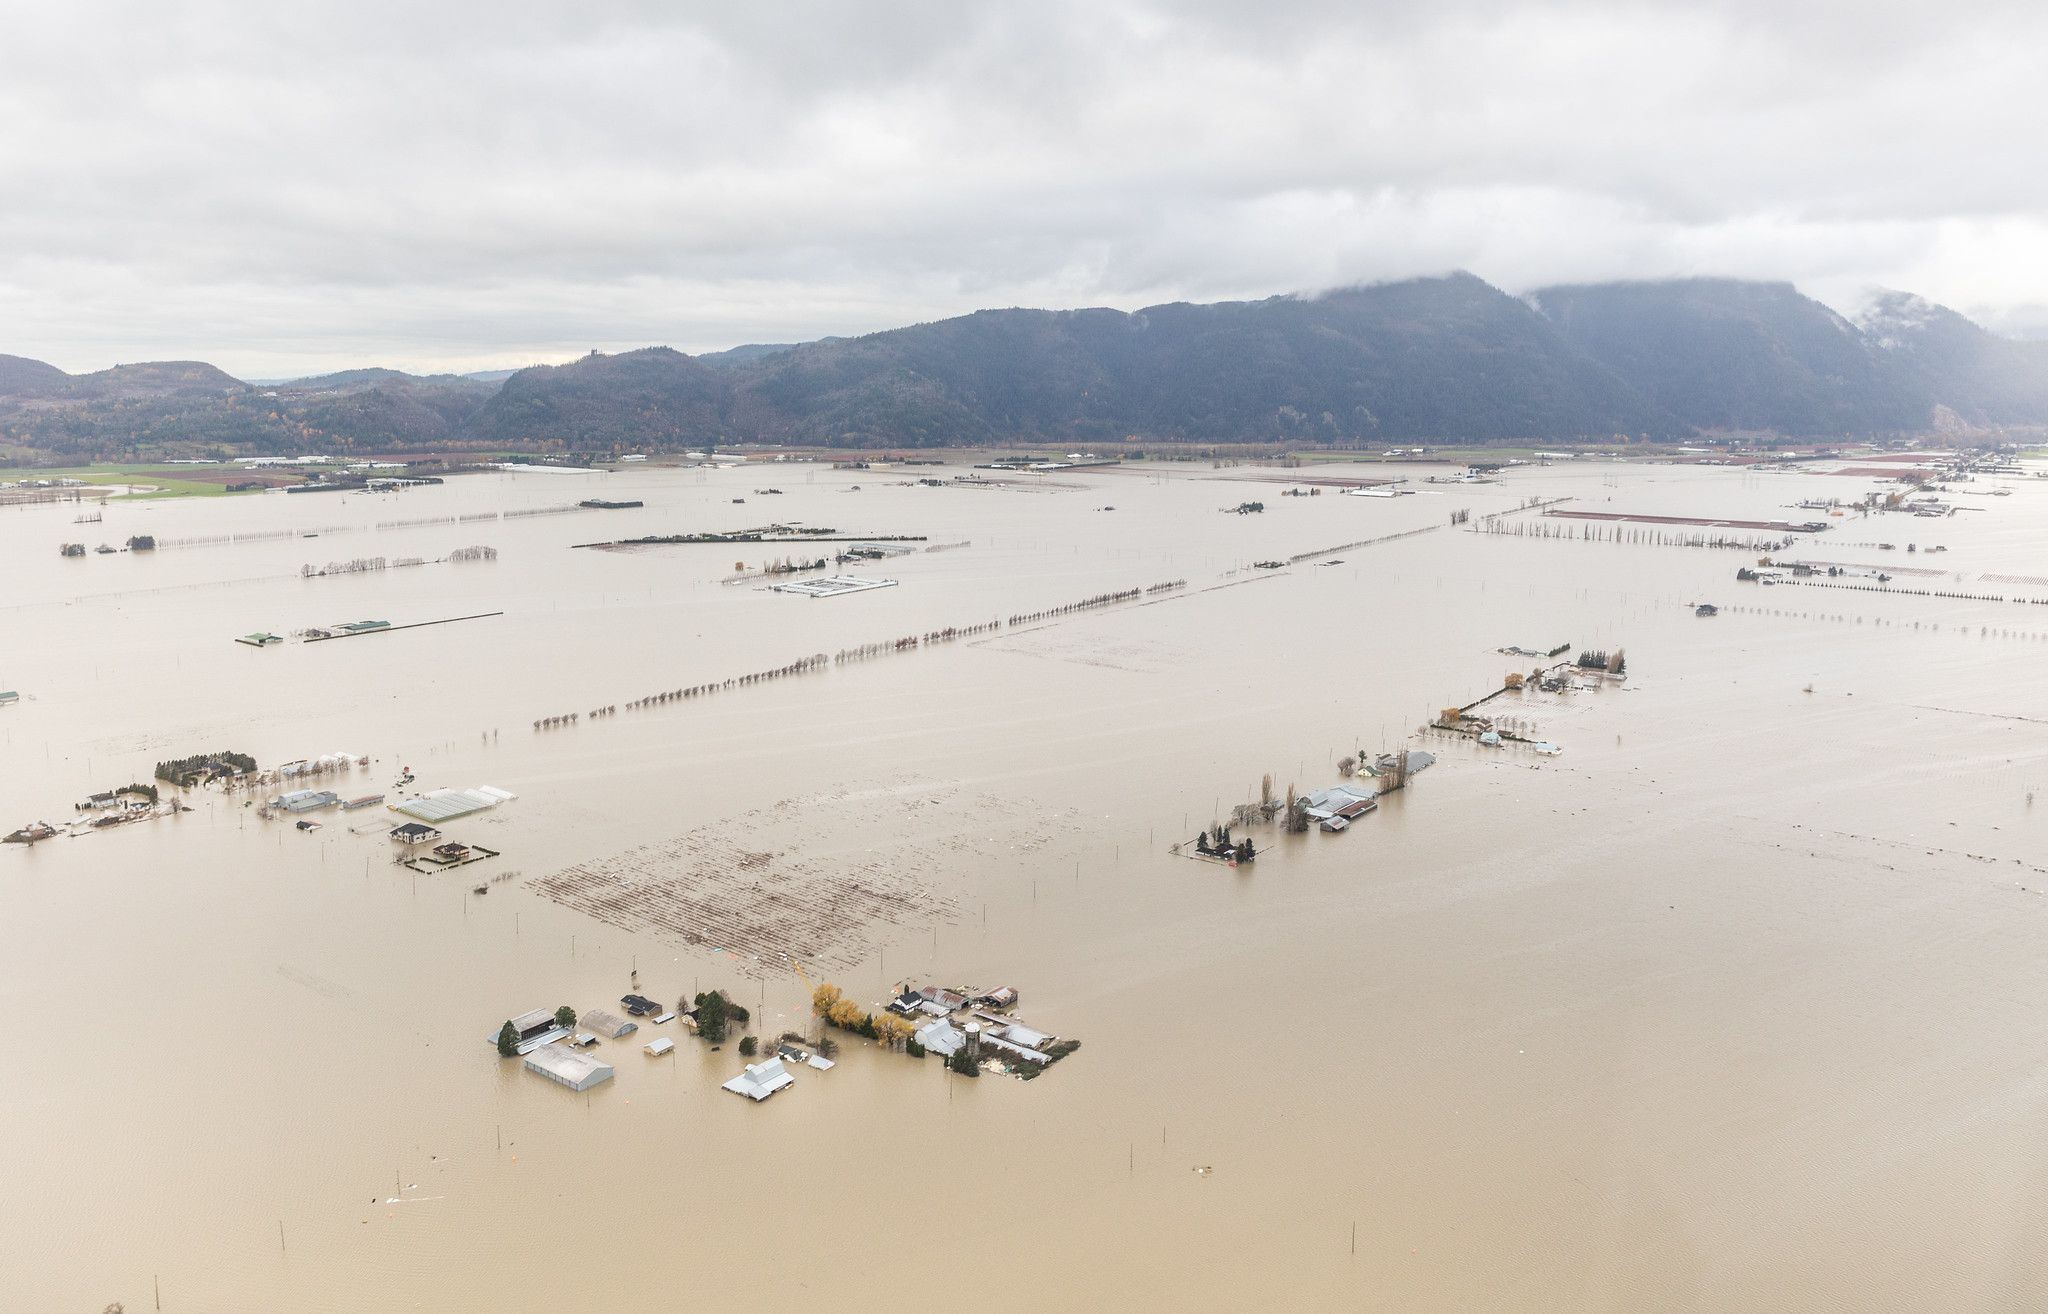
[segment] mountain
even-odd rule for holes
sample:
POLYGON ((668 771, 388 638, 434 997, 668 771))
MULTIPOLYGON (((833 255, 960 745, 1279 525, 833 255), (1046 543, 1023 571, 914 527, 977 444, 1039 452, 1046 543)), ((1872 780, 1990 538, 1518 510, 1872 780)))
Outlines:
POLYGON ((868 448, 1154 442, 1323 444, 1557 442, 1624 434, 1671 438, 1728 430, 1796 437, 1887 436, 2048 423, 2048 343, 2001 339, 1949 310, 1904 293, 1881 293, 1852 321, 1783 284, 1704 279, 1547 287, 1518 299, 1463 273, 1303 296, 1119 310, 993 310, 851 338, 747 346, 695 358, 660 346, 480 377, 360 369, 254 389, 201 362, 152 362, 75 376, 26 357, 0 357, 0 458, 44 460, 242 453, 670 449, 739 441, 868 448))
POLYGON ((1700 279, 1683 281, 1549 287, 1532 294, 1530 301, 1578 347, 1610 368, 1635 391, 1685 426, 1701 429, 1758 430, 1812 435, 1903 428, 1926 424, 1926 409, 1916 405, 1911 388, 1869 344, 1855 325, 1786 284, 1700 279))
POLYGON ((1681 424, 1700 430, 1753 430, 1800 436, 1910 432, 1962 425, 2039 425, 2048 422, 2048 344, 2000 339, 1953 311, 1906 293, 1880 292, 1853 321, 1798 293, 1790 284, 1701 279, 1551 287, 1531 294, 1530 301, 1576 345, 1681 424))
POLYGON ((1467 273, 1300 297, 1202 305, 1175 303, 1140 310, 994 311, 846 340, 803 345, 736 374, 736 421, 764 436, 811 443, 925 446, 992 441, 1102 442, 1130 435, 1167 440, 1356 442, 1567 437, 1670 427, 1667 419, 1523 304, 1467 273))
POLYGON ((1996 336, 1951 310, 1908 293, 1884 290, 1877 292, 1855 320, 1871 347, 1917 389, 1919 398, 1931 406, 1939 406, 1973 425, 2038 425, 2048 413, 2048 341, 2013 340, 1996 336))

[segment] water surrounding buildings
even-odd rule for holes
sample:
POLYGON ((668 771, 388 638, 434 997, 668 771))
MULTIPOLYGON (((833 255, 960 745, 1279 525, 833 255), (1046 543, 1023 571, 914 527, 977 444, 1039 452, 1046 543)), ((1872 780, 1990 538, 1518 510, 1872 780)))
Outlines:
POLYGON ((571 552, 573 541, 745 527, 747 469, 574 476, 628 509, 512 517, 562 501, 563 474, 492 473, 398 493, 106 503, 106 536, 154 535, 158 550, 65 561, 68 504, 0 513, 0 683, 35 693, 0 713, 0 823, 53 815, 170 755, 236 748, 269 767, 319 743, 361 745, 377 785, 415 773, 405 795, 498 788, 519 801, 470 813, 460 838, 505 857, 438 874, 395 867, 391 811, 336 812, 313 834, 205 788, 163 822, 0 847, 0 998, 120 1000, 35 1036, 36 1080, 0 1080, 0 1119, 16 1128, 0 1210, 11 1252, 0 1309, 250 1310, 542 1309, 565 1300, 634 1307, 686 1267, 694 1302, 756 1300, 764 1276, 812 1283, 834 1309, 896 1311, 922 1278, 885 1257, 906 1217, 963 1217, 1048 1266, 975 1295, 988 1308, 1564 1310, 2025 1307, 2036 1302, 2047 1096, 2030 1057, 2048 1048, 2046 685, 2048 583, 1976 583, 2048 577, 2048 480, 1941 522, 1942 555, 1880 553, 1905 522, 1834 522, 1830 559, 1940 569, 1909 593, 1734 582, 1736 550, 1467 533, 1447 520, 1561 496, 1588 510, 1773 522, 1803 499, 1855 496, 1858 478, 1571 461, 1438 496, 1278 498, 1272 470, 1181 465, 1058 470, 1059 487, 926 487, 886 470, 778 467, 778 515, 914 535, 973 547, 890 559, 901 585, 815 605, 718 582, 733 554, 691 545, 571 552), (1044 1081, 966 1080, 843 1037, 836 1069, 762 1105, 722 1093, 744 1060, 691 1035, 661 1062, 616 1063, 640 1035, 581 1052, 617 1073, 580 1091, 538 1079, 488 1045, 510 1004, 732 993, 765 1038, 811 1025, 795 962, 873 1010, 899 979, 1023 984, 1033 1020, 1088 1039, 1044 1081), (1440 760, 1340 836, 1255 826, 1256 864, 1189 863, 1166 849, 1256 800, 1262 774, 1305 793, 1339 785, 1338 760, 1413 746, 1440 760), (1540 661, 1497 651, 1530 636, 1628 652, 1628 678, 1485 705, 1565 755, 1414 732, 1540 661), (495 562, 303 578, 297 530, 352 540, 334 553, 438 557, 474 537, 459 517, 494 514, 495 562), (347 644, 224 644, 266 617, 480 615, 347 644), (732 688, 728 677, 1015 616, 1051 617, 732 688), (780 1193, 734 1188, 782 1162, 832 1208, 823 1228, 780 1193), (532 1265, 532 1239, 602 1263, 532 1265), (618 713, 535 732, 535 718, 603 707, 618 713), (634 707, 648 691, 717 686, 717 694, 634 707), (1131 601, 1062 614, 1076 600, 1137 589, 1131 601), (634 916, 605 916, 603 881, 634 916))

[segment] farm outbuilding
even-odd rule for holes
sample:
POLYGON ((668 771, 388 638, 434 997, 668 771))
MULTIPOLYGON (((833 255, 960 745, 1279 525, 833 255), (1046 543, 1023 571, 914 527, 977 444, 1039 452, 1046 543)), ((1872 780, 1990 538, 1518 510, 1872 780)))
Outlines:
POLYGON ((553 1043, 538 1047, 525 1056, 524 1064, 526 1068, 577 1091, 583 1091, 612 1078, 615 1069, 593 1056, 553 1043))
POLYGON ((579 1025, 607 1038, 616 1039, 637 1030, 638 1024, 602 1010, 592 1009, 579 1015, 579 1025))
POLYGON ((743 1074, 722 1085, 722 1089, 743 1095, 757 1102, 767 1099, 771 1095, 793 1083, 793 1079, 785 1070, 783 1062, 778 1056, 758 1065, 747 1065, 743 1074))

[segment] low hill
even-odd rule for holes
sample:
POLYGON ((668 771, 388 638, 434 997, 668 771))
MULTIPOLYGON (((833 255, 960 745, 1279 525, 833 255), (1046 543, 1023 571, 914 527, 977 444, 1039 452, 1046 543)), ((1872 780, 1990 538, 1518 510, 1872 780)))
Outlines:
POLYGON ((0 397, 41 397, 63 389, 71 382, 71 376, 59 368, 39 360, 9 355, 0 355, 0 397))
POLYGON ((195 361, 166 361, 119 365, 95 373, 73 376, 67 391, 70 396, 91 399, 155 397, 177 395, 222 394, 244 390, 248 386, 208 363, 195 361))
POLYGON ((464 433, 470 440, 508 447, 527 447, 560 440, 573 449, 601 449, 613 446, 679 446, 718 437, 724 429, 732 392, 726 374, 663 346, 612 355, 595 353, 563 366, 538 366, 515 372, 472 414, 464 433))

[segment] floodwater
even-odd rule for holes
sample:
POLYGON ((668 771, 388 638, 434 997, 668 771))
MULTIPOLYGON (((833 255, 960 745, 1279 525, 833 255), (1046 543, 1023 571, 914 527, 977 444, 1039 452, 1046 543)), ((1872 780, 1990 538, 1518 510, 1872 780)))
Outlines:
MULTIPOLYGON (((2048 1208, 2048 857, 2034 796, 2048 786, 2048 606, 1733 581, 1744 551, 1469 534, 1446 523, 1563 495, 1582 508, 1797 521, 1800 498, 1860 496, 1863 478, 1573 463, 1406 498, 1280 497, 1279 471, 1182 465, 1070 473, 1034 490, 903 486, 956 468, 479 475, 400 493, 112 503, 95 526, 67 506, 0 510, 0 690, 0 822, 8 829, 193 752, 238 749, 271 763, 347 750, 376 760, 337 789, 498 785, 519 799, 444 829, 503 855, 449 874, 395 867, 384 810, 322 813, 312 834, 203 790, 187 815, 0 852, 0 1004, 14 1024, 0 1079, 0 1310, 333 1311, 717 1307, 750 1301, 859 1312, 952 1298, 989 1310, 2039 1309, 2048 1208), (658 1027, 601 1047, 617 1079, 578 1095, 500 1060, 486 1039, 510 1013, 726 987, 769 1034, 810 1024, 788 951, 864 1002, 901 978, 1019 988, 1027 1021, 1084 1045, 1039 1080, 969 1079, 860 1043, 759 1107, 718 1090, 741 1060, 684 1035, 665 1059, 641 1052, 658 1027), (603 553, 572 543, 778 521, 971 545, 848 568, 901 586, 815 601, 717 581, 786 548, 678 546, 603 553), (1258 788, 1334 784, 1338 758, 1408 744, 1442 759, 1345 835, 1253 833, 1260 860, 1233 870, 1169 852, 1258 788), (1487 704, 1566 748, 1557 758, 1416 734, 1423 721, 1534 664, 1497 648, 1626 648, 1626 683, 1487 704), (695 862, 716 878, 732 919, 690 937, 543 896, 571 868, 658 883, 695 862), (1178 592, 635 711, 632 698, 1181 578, 1178 592), (396 623, 503 614, 345 641, 249 648, 233 636, 375 617, 396 623), (290 532, 320 533, 62 560, 56 544, 290 532), (371 556, 436 558, 476 544, 498 559, 301 579, 300 567, 371 556), (749 882, 771 876, 814 902, 748 919, 749 882), (1264 572, 1249 564, 1425 527, 1433 531, 1264 572), (520 516, 599 495, 645 509, 520 516), (618 714, 538 732, 534 720, 605 705, 618 714)), ((1944 519, 1847 518, 1803 552, 1821 559, 1941 570, 1899 585, 2048 600, 2048 585, 1981 584, 1979 575, 2048 576, 2048 480, 1944 519)))

